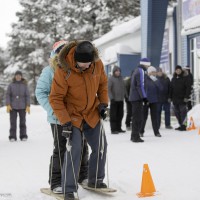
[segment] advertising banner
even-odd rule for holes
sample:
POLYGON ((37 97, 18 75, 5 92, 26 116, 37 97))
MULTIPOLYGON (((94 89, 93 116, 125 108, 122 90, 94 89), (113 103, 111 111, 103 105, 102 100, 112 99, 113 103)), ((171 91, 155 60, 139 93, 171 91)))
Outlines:
POLYGON ((188 19, 200 14, 200 0, 183 0, 182 3, 182 10, 183 22, 187 20, 188 20, 188 19))

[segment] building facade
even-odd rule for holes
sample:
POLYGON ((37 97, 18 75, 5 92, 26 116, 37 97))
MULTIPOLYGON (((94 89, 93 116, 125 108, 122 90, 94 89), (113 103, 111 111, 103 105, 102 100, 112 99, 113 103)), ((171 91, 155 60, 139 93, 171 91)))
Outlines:
POLYGON ((200 0, 177 0, 177 3, 169 5, 169 0, 164 0, 160 1, 156 0, 141 0, 141 16, 124 23, 113 28, 114 29, 97 40, 93 41, 99 50, 105 65, 108 76, 111 72, 113 64, 119 65, 122 69, 122 75, 126 76, 130 75, 132 70, 137 66, 141 57, 149 57, 153 66, 160 67, 168 74, 173 74, 176 65, 180 65, 183 67, 190 66, 190 70, 194 77, 195 82, 194 87, 194 102, 199 103, 200 79, 200 0))

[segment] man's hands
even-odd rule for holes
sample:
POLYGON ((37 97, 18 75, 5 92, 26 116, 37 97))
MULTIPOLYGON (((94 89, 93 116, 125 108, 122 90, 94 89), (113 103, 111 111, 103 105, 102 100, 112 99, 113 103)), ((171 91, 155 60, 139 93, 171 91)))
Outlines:
POLYGON ((149 103, 147 98, 143 98, 143 103, 144 105, 148 105, 148 103, 149 103))
POLYGON ((67 139, 68 137, 69 139, 72 132, 72 123, 71 122, 67 122, 67 123, 61 126, 63 127, 62 136, 63 136, 67 139))
POLYGON ((98 107, 100 115, 103 120, 106 119, 106 118, 108 114, 108 112, 107 105, 103 104, 99 104, 99 107, 98 107))

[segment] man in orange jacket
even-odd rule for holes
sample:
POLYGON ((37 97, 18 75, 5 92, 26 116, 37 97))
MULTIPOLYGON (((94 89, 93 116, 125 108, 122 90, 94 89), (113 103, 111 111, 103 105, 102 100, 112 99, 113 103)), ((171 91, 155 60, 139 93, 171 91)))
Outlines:
POLYGON ((72 41, 64 46, 58 56, 60 67, 56 70, 51 88, 50 99, 50 103, 53 109, 54 113, 61 123, 63 127, 63 134, 71 144, 71 150, 67 151, 66 161, 64 164, 64 172, 63 189, 65 200, 74 200, 74 194, 77 190, 77 181, 79 173, 82 144, 82 135, 85 137, 92 150, 89 162, 88 187, 105 188, 108 186, 103 181, 105 174, 105 165, 107 146, 106 138, 101 129, 100 118, 106 118, 106 108, 108 104, 108 90, 107 77, 105 73, 103 64, 98 55, 96 48, 88 41, 72 41))

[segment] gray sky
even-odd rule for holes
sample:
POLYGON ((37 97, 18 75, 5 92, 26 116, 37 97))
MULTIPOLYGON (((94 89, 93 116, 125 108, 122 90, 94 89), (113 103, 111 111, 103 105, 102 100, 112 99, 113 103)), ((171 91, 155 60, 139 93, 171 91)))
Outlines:
POLYGON ((9 33, 11 30, 11 25, 12 23, 17 21, 17 19, 15 15, 16 12, 20 10, 19 0, 4 0, 6 1, 1 1, 0 12, 0 46, 5 48, 6 46, 6 44, 9 39, 10 38, 6 36, 6 33, 9 33))

